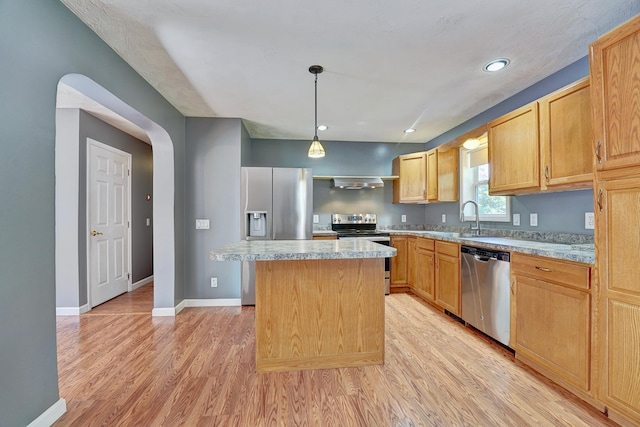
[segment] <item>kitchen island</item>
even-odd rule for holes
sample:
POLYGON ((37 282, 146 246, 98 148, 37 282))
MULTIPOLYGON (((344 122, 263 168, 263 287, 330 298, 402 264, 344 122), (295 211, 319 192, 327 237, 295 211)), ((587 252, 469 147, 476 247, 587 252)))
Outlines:
POLYGON ((211 259, 218 261, 256 261, 256 303, 255 308, 256 366, 257 372, 264 372, 349 367, 384 363, 384 258, 396 255, 396 249, 364 240, 294 240, 290 241, 241 241, 211 252, 211 259))

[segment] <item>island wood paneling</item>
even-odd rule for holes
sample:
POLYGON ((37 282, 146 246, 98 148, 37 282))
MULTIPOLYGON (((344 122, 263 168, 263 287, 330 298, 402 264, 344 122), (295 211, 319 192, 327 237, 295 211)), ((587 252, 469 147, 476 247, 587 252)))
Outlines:
POLYGON ((258 372, 355 366, 384 363, 384 258, 369 259, 347 259, 291 261, 262 261, 256 263, 256 365, 258 372))

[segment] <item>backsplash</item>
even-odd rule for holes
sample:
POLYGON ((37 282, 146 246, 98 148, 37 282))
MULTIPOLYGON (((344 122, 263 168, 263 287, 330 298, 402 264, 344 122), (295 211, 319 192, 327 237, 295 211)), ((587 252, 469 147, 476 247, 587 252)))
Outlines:
MULTIPOLYGON (((489 229, 481 229, 481 235, 485 236, 489 235, 495 237, 499 237, 530 241, 577 245, 575 244, 589 245, 594 243, 594 235, 588 234, 550 232, 504 229, 493 228, 489 229)), ((469 232, 469 227, 451 227, 440 225, 413 225, 401 224, 388 226, 380 229, 389 230, 405 230, 428 231, 435 231, 458 232, 458 233, 469 232)))

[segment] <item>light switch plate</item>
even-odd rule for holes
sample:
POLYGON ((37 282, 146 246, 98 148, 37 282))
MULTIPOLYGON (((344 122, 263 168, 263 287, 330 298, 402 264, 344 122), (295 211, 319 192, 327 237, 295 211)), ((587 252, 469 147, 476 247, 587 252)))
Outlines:
POLYGON ((315 215, 314 213, 313 218, 313 223, 315 224, 319 223, 319 215, 315 215))
POLYGON ((513 221, 512 221, 514 226, 520 226, 520 214, 516 213, 514 214, 513 215, 513 221))
POLYGON ((149 227, 151 222, 150 219, 151 218, 146 218, 146 226, 149 227))
POLYGON ((538 214, 536 213, 531 213, 530 216, 530 226, 534 227, 537 226, 538 226, 538 214))
POLYGON ((446 223, 446 214, 442 214, 441 217, 441 221, 442 223, 446 223))
POLYGON ((196 219, 196 229, 210 229, 210 220, 208 219, 196 219))
POLYGON ((585 212, 585 229, 589 229, 593 230, 595 227, 595 222, 594 213, 592 212, 585 212))
POLYGON ((404 223, 406 222, 406 215, 401 215, 401 222, 404 223))

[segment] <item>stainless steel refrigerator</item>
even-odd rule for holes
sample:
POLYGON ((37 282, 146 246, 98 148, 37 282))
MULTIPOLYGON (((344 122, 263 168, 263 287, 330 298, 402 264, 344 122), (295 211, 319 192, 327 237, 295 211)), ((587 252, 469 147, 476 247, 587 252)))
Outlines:
MULTIPOLYGON (((312 172, 310 168, 286 168, 242 167, 241 172, 241 210, 243 217, 241 221, 241 238, 245 240, 287 240, 312 239, 313 189, 312 172)), ((255 305, 255 262, 242 262, 242 271, 241 276, 242 286, 241 301, 242 305, 255 305)))

